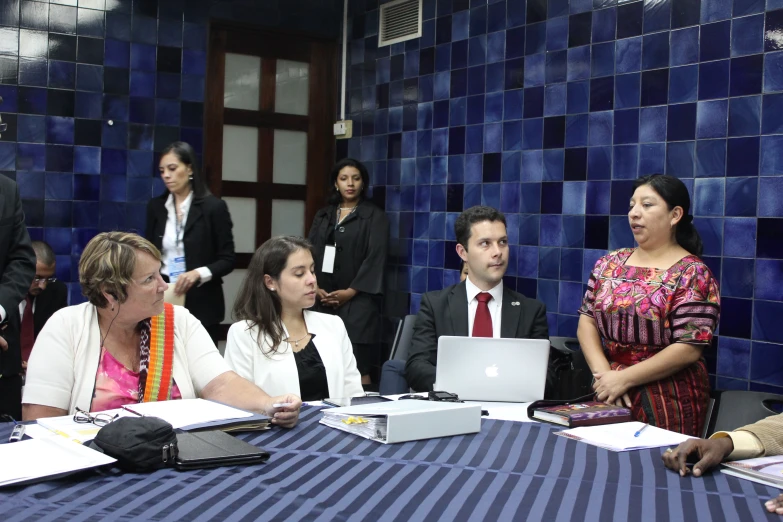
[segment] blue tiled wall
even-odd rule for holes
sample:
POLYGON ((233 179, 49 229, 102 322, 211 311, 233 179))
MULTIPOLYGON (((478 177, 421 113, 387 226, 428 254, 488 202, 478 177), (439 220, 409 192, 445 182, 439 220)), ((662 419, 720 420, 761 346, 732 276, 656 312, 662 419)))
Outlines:
POLYGON ((31 238, 49 241, 57 256, 57 277, 69 283, 71 304, 82 301, 77 272, 79 257, 86 243, 99 231, 118 229, 144 230, 146 201, 163 190, 156 168, 157 154, 166 144, 179 139, 190 142, 199 153, 202 149, 204 85, 209 18, 236 20, 246 24, 296 30, 336 40, 342 17, 342 0, 267 0, 263 2, 192 0, 53 0, 49 2, 22 0, 0 0, 0 94, 5 100, 0 110, 10 129, 0 139, 0 173, 18 181, 31 238))
POLYGON ((383 198, 392 225, 393 281, 396 290, 410 295, 409 309, 416 312, 422 293, 456 283, 460 261, 454 251, 453 222, 460 211, 476 204, 492 205, 507 213, 512 257, 506 283, 547 303, 551 335, 575 336, 578 308, 590 270, 606 250, 634 245, 625 214, 634 177, 662 171, 682 178, 691 191, 695 221, 705 245, 705 260, 721 282, 723 308, 718 343, 705 353, 717 387, 783 391, 783 135, 783 8, 781 0, 424 0, 422 38, 378 49, 378 2, 351 1, 349 107, 356 137, 338 144, 338 152, 360 158, 370 166, 377 197, 383 198))

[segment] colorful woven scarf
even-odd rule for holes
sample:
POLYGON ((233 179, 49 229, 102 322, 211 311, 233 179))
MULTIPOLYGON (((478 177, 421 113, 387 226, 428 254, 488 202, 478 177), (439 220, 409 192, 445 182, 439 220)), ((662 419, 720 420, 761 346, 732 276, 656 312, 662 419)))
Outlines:
POLYGON ((164 312, 141 323, 140 347, 141 351, 139 378, 139 402, 152 402, 170 400, 173 377, 172 373, 174 354, 174 306, 169 303, 164 303, 164 312))

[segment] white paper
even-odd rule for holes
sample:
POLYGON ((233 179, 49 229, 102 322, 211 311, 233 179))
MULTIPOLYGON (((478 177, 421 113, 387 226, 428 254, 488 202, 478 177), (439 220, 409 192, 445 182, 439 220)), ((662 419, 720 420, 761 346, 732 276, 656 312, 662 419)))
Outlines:
POLYGON ((652 426, 647 426, 637 438, 633 435, 646 424, 639 422, 626 422, 597 426, 581 427, 555 432, 559 435, 614 451, 625 451, 677 445, 692 437, 652 426))
POLYGON ((487 410, 489 414, 488 416, 483 416, 482 419, 493 419, 518 422, 529 422, 536 423, 539 421, 528 418, 527 411, 528 407, 531 403, 530 402, 522 403, 493 402, 483 402, 465 401, 468 403, 481 403, 482 409, 487 410))
MULTIPOLYGON (((95 438, 101 427, 91 422, 83 423, 74 422, 72 414, 66 416, 43 418, 37 420, 38 426, 46 429, 55 434, 80 444, 95 438)), ((101 412, 93 412, 89 414, 93 416, 100 414, 118 418, 125 416, 132 416, 132 413, 121 409, 114 409, 101 412)), ((30 430, 34 425, 28 426, 25 433, 31 437, 36 438, 36 433, 40 434, 37 438, 41 438, 41 432, 34 430, 31 435, 30 430)))
POLYGON ((55 437, 26 440, 10 444, 0 445, 0 461, 4 462, 0 469, 0 486, 8 485, 20 482, 52 476, 113 463, 116 460, 104 454, 81 445, 73 443, 62 437, 55 437))
POLYGON ((336 250, 335 245, 326 245, 325 247, 322 268, 322 273, 333 273, 336 250))
POLYGON ((234 419, 250 417, 251 413, 214 402, 202 399, 176 400, 139 403, 123 407, 130 412, 145 416, 152 416, 160 418, 170 423, 175 429, 190 425, 229 419, 234 419))

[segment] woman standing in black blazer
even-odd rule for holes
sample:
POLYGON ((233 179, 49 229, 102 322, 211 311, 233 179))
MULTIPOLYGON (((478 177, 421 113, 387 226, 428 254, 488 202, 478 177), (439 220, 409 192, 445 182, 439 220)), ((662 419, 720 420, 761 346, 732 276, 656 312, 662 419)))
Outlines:
POLYGON ((167 189, 161 196, 152 199, 148 204, 145 237, 155 245, 162 253, 161 273, 168 282, 174 285, 174 293, 179 296, 185 295, 185 307, 205 326, 213 341, 217 344, 220 323, 224 317, 225 307, 221 279, 234 269, 235 257, 231 218, 226 203, 210 193, 197 167, 195 153, 189 144, 182 142, 174 142, 163 150, 159 165, 159 171, 167 189))
POLYGON ((383 288, 383 275, 386 260, 389 226, 384 212, 365 198, 370 183, 366 167, 357 160, 346 158, 336 164, 331 171, 331 182, 334 187, 328 206, 317 212, 308 237, 314 247, 316 274, 318 283, 319 311, 337 314, 342 318, 350 338, 363 384, 370 384, 370 370, 380 363, 380 333, 381 299, 383 288))

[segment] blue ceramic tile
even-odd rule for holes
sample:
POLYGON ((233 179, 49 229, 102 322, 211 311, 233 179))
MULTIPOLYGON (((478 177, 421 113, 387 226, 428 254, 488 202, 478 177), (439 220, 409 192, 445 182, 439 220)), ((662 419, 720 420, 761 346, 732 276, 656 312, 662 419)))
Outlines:
POLYGON ((512 121, 503 123, 503 151, 514 150, 520 150, 522 145, 522 121, 512 121))
POLYGON ((486 36, 486 63, 492 63, 503 61, 505 54, 505 33, 501 32, 493 33, 486 36))
POLYGON ((589 44, 591 39, 592 11, 583 13, 571 15, 569 19, 569 47, 576 47, 589 44))
MULTIPOLYGON (((160 45, 179 47, 183 47, 183 24, 182 20, 164 19, 160 18, 158 24, 158 41, 160 45)), ((193 43, 198 49, 198 43, 193 41, 193 32, 187 33, 186 43, 186 47, 193 48, 193 43)), ((192 27, 193 24, 186 24, 192 27)))
MULTIPOLYGON (((546 23, 537 23, 533 24, 527 25, 525 29, 524 40, 525 55, 531 55, 541 53, 546 50, 546 23)), ((512 29, 507 32, 507 35, 515 31, 517 31, 512 29)), ((507 46, 511 45, 507 38, 507 46)))
POLYGON ((545 64, 545 80, 547 84, 563 82, 567 80, 567 53, 564 49, 563 51, 552 52, 546 53, 545 64))
POLYGON ((453 127, 456 126, 464 125, 466 121, 467 102, 466 98, 458 98, 450 100, 449 107, 449 125, 453 127))
POLYGON ((72 225, 72 201, 46 201, 44 205, 44 226, 49 227, 55 227, 70 228, 72 225))
MULTIPOLYGON (((763 136, 761 143, 761 163, 760 174, 763 176, 780 175, 783 171, 783 149, 780 148, 783 143, 783 136, 763 136)), ((751 169, 755 165, 751 164, 747 175, 751 175, 754 173, 751 169)))
POLYGON ((696 177, 724 177, 726 169, 726 140, 706 140, 704 141, 698 141, 696 147, 696 177))
POLYGON ((639 153, 637 145, 627 145, 623 146, 613 146, 613 179, 624 179, 628 180, 637 178, 639 153))
POLYGON ((539 214, 541 209, 541 183, 520 183, 520 213, 539 214))
POLYGON ((730 18, 732 13, 732 0, 701 0, 701 23, 705 23, 730 18))
POLYGON ((592 22, 592 39, 593 43, 604 42, 615 40, 617 17, 617 12, 615 8, 597 10, 593 15, 592 22))
POLYGON ((641 102, 641 106, 648 106, 661 105, 667 103, 668 96, 669 76, 669 69, 660 69, 658 70, 646 71, 642 73, 641 102))
MULTIPOLYGON (((758 179, 754 177, 744 178, 726 178, 726 205, 725 216, 743 216, 752 217, 756 216, 758 185, 758 179)), ((732 220, 727 220, 726 225, 728 232, 729 222, 732 220)))
POLYGON ((734 138, 727 140, 726 176, 748 176, 757 172, 759 168, 759 155, 760 142, 759 137, 746 137, 742 138, 734 138))
POLYGON ((589 116, 589 145, 593 146, 604 145, 610 145, 612 141, 613 115, 612 111, 603 111, 605 112, 591 113, 589 116))
MULTIPOLYGON (((74 148, 74 172, 78 174, 85 174, 94 175, 100 173, 100 147, 83 147, 79 146, 74 148)), ((76 199, 82 199, 77 197, 76 199)))
POLYGON ((54 61, 53 60, 49 62, 49 79, 48 84, 50 88, 69 89, 73 89, 75 84, 76 74, 76 64, 71 62, 54 61))
MULTIPOLYGON (((753 339, 773 342, 778 344, 783 343, 783 331, 778 327, 783 308, 783 303, 756 300, 754 304, 753 325, 753 339)), ((751 379, 779 384, 783 383, 783 370, 781 366, 783 360, 780 356, 780 346, 754 342, 751 366, 751 379)))
POLYGON ((671 35, 670 58, 670 62, 672 66, 676 66, 697 63, 699 60, 699 27, 692 27, 676 31, 672 31, 671 35))
POLYGON ((505 34, 506 40, 505 39, 506 59, 521 57, 525 55, 525 29, 522 27, 519 28, 507 30, 505 34))
MULTIPOLYGON (((748 379, 749 375, 751 344, 750 340, 739 339, 721 336, 718 345, 718 356, 717 371, 719 374, 740 379, 748 379)), ((740 389, 747 389, 747 385, 745 381, 745 388, 740 389)), ((722 385, 720 389, 726 389, 722 385)))
POLYGON ((575 147, 586 146, 588 142, 588 114, 580 114, 578 115, 568 116, 566 119, 566 147, 575 147))
POLYGON ((643 41, 642 66, 642 70, 656 69, 669 66, 669 33, 664 32, 644 36, 643 41))
POLYGON ((489 124, 485 125, 484 134, 484 152, 500 152, 502 147, 502 124, 489 124))
POLYGON ((46 60, 42 59, 25 58, 19 57, 19 84, 42 87, 46 87, 48 80, 48 64, 46 60))
POLYGON ((562 209, 562 183, 555 182, 542 183, 541 206, 541 210, 542 214, 559 214, 556 216, 542 216, 542 245, 559 246, 559 233, 555 233, 553 228, 548 234, 545 234, 544 225, 544 217, 551 218, 546 222, 550 224, 557 222, 559 227, 562 209), (550 238, 551 244, 544 239, 545 235, 550 238))
POLYGON ((639 147, 639 163, 638 172, 639 176, 664 173, 665 169, 666 147, 664 143, 652 143, 650 144, 644 144, 639 147))
POLYGON ((543 146, 546 149, 562 149, 565 145, 565 129, 566 121, 564 116, 553 116, 544 119, 543 146))
POLYGON ((77 9, 74 7, 59 5, 51 5, 49 15, 49 28, 50 32, 69 34, 75 34, 77 27, 77 9))
POLYGON ((698 74, 699 70, 697 65, 673 68, 670 70, 669 103, 681 103, 695 101, 697 100, 697 88, 699 79, 698 74))
POLYGON ((506 28, 506 8, 505 1, 501 3, 491 3, 487 9, 487 32, 490 33, 501 30, 506 28))
POLYGON ((696 116, 696 103, 687 103, 689 104, 673 105, 668 106, 667 129, 667 141, 693 140, 695 136, 696 116))
POLYGON ((124 41, 109 39, 105 39, 104 58, 104 65, 114 67, 128 67, 130 63, 130 44, 124 41))
POLYGON ((561 17, 557 18, 551 19, 546 23, 546 50, 551 51, 567 49, 568 45, 568 17, 561 17))
POLYGON ((567 85, 567 114, 573 114, 588 112, 589 106, 589 81, 582 81, 580 82, 569 82, 567 85))
POLYGON ((16 166, 13 165, 14 147, 14 143, 4 143, 0 153, 2 156, 2 161, 4 165, 4 170, 33 171, 42 171, 46 170, 46 149, 44 145, 36 144, 27 144, 19 143, 16 147, 16 166), (6 154, 7 150, 11 154, 6 154))
POLYGON ((586 182, 565 182, 563 186, 563 211, 569 214, 584 214, 586 207, 586 182))
POLYGON ((597 181, 588 181, 586 184, 586 204, 585 209, 587 214, 600 214, 605 215, 609 214, 610 206, 610 186, 609 182, 597 181))
POLYGON ((539 118, 535 118, 533 119, 523 120, 522 135, 521 147, 523 150, 538 149, 543 148, 543 119, 539 118))
POLYGON ((567 59, 567 80, 569 81, 579 80, 589 78, 590 74, 590 45, 573 48, 568 48, 567 59))
POLYGON ((701 101, 697 105, 697 128, 696 137, 699 139, 726 137, 727 132, 728 108, 728 100, 701 101))
MULTIPOLYGON (((760 12, 764 12, 766 0, 734 0, 733 9, 733 16, 736 17, 760 12)), ((771 0, 770 4, 771 4, 779 0, 771 0)), ((768 6, 771 10, 772 5, 768 6)))
POLYGON ((611 75, 614 73, 615 61, 615 46, 613 42, 610 42, 592 46, 591 76, 594 77, 611 75))
POLYGON ((668 1, 663 2, 657 1, 646 1, 644 4, 644 32, 648 33, 670 29, 671 10, 672 2, 668 1))
POLYGON ((783 26, 783 14, 779 11, 771 11, 766 14, 765 26, 764 31, 765 45, 764 49, 766 52, 779 50, 783 48, 783 44, 780 40, 780 31, 783 26))
POLYGON ((730 64, 728 60, 724 60, 706 63, 702 63, 699 68, 699 99, 701 100, 727 97, 729 92, 729 70, 730 64))
POLYGON ((730 44, 731 22, 729 20, 701 26, 701 33, 700 37, 702 41, 709 42, 709 45, 704 45, 700 47, 700 60, 702 62, 721 59, 728 58, 730 54, 730 44))
POLYGON ((731 56, 739 56, 763 52, 764 15, 757 15, 733 20, 731 39, 731 56))
MULTIPOLYGON (((561 246, 563 234, 562 227, 562 217, 558 211, 558 215, 542 215, 540 224, 541 228, 540 237, 540 242, 541 246, 557 247, 561 246)), ((547 187, 555 185, 554 184, 543 184, 542 189, 542 212, 547 213, 547 207, 545 199, 547 187)), ((543 270, 540 264, 539 273, 543 270)), ((559 270, 557 270, 556 274, 559 274, 559 270)), ((559 259, 559 255, 556 257, 559 259)))
POLYGON ((725 189, 724 179, 714 178, 708 179, 697 179, 695 182, 695 198, 693 214, 697 216, 722 216, 724 211, 725 189))
MULTIPOLYGON (((564 158, 559 162, 564 166, 560 169, 564 173, 557 178, 550 176, 549 179, 564 179, 567 181, 582 181, 586 179, 587 175, 587 167, 588 163, 587 154, 588 149, 582 147, 578 148, 571 148, 565 150, 564 158)), ((545 151, 545 168, 547 168, 547 156, 552 156, 557 154, 561 151, 545 151)))
MULTIPOLYGON (((760 96, 749 96, 751 97, 730 98, 729 111, 728 132, 729 136, 757 135, 759 132, 762 105, 760 96)), ((771 118, 768 124, 772 128, 776 128, 777 124, 775 118, 771 118)), ((783 99, 779 100, 781 110, 783 110, 783 99)), ((766 99, 773 96, 765 96, 764 108, 767 106, 766 99)), ((764 114, 767 114, 766 108, 764 114)), ((763 131, 766 133, 771 131, 763 131)))
POLYGON ((156 70, 156 52, 157 48, 153 45, 148 45, 137 43, 130 44, 130 63, 131 69, 137 70, 154 71, 156 70))
POLYGON ((203 101, 204 97, 204 76, 184 75, 183 73, 182 78, 182 89, 181 96, 183 100, 194 101, 203 101))
POLYGON ((123 150, 107 149, 105 148, 101 150, 101 174, 106 174, 118 176, 125 176, 127 169, 127 151, 123 150))
POLYGON ((694 168, 695 146, 694 142, 675 142, 667 144, 665 173, 680 178, 692 178, 694 175, 694 168))
POLYGON ((723 238, 723 219, 715 218, 702 218, 694 220, 694 224, 702 239, 704 246, 704 255, 719 255, 722 250, 723 238))
MULTIPOLYGON (((73 184, 73 196, 75 200, 86 201, 98 201, 100 194, 100 176, 80 175, 78 174, 74 175, 73 184)), ((74 223, 75 226, 81 226, 77 223, 74 223)), ((80 205, 77 201, 75 205, 80 205)))
POLYGON ((525 89, 523 99, 524 103, 523 116, 525 118, 539 118, 543 116, 544 102, 544 96, 545 92, 543 87, 535 87, 531 88, 525 89))
POLYGON ((105 21, 106 29, 106 34, 112 35, 116 39, 124 41, 130 41, 131 37, 131 16, 122 13, 114 12, 107 12, 105 21))
MULTIPOLYGON (((483 35, 474 37, 469 40, 468 63, 470 66, 483 64, 487 61, 486 57, 487 53, 487 40, 486 35, 483 35)), ((433 72, 434 65, 434 61, 432 62, 432 66, 426 66, 426 72, 422 72, 422 68, 424 68, 424 57, 432 53, 426 53, 423 49, 420 54, 420 70, 419 74, 429 74, 433 72)), ((431 47, 428 51, 432 51, 431 47)), ((434 56, 430 59, 434 60, 434 56)))
POLYGON ((642 49, 642 37, 634 37, 615 41, 615 62, 616 72, 619 74, 638 71, 641 69, 642 49))
POLYGON ((44 143, 46 136, 46 122, 45 117, 41 116, 26 115, 20 114, 17 121, 17 139, 19 142, 44 143))
POLYGON ((764 92, 773 92, 783 90, 783 51, 765 54, 764 73, 764 92))
POLYGON ((588 150, 588 179, 593 180, 607 180, 611 178, 612 172, 612 147, 590 147, 588 150))
POLYGON ((54 145, 47 145, 45 155, 47 171, 66 172, 72 172, 73 170, 74 150, 72 146, 54 145))
POLYGON ((744 257, 750 257, 756 248, 756 220, 751 218, 727 218, 725 222, 725 232, 726 240, 723 249, 723 255, 727 256, 744 257))
POLYGON ((481 186, 482 197, 481 198, 481 204, 495 208, 500 208, 500 183, 483 183, 481 186))
POLYGON ((157 19, 144 16, 134 15, 132 19, 131 28, 131 39, 133 42, 144 43, 153 45, 157 43, 157 19))
POLYGON ((543 152, 540 150, 536 150, 532 151, 522 151, 522 166, 521 177, 522 181, 543 181, 543 152))
POLYGON ((783 220, 779 219, 763 218, 758 219, 756 254, 757 257, 771 258, 779 259, 783 258, 783 243, 779 242, 780 235, 783 230, 783 220))
POLYGON ((731 67, 730 96, 743 96, 757 94, 761 93, 762 87, 763 61, 763 55, 758 54, 756 55, 734 58, 731 61, 731 67))
MULTIPOLYGON (((609 247, 610 250, 633 247, 635 243, 633 237, 628 221, 627 216, 610 216, 609 247)), ((624 206, 627 208, 628 197, 624 197, 624 206)))
MULTIPOLYGON (((780 201, 779 196, 783 187, 783 178, 779 178, 761 177, 759 181, 758 215, 766 217, 783 217, 783 202, 780 201)), ((776 145, 780 145, 778 142, 776 145)))
POLYGON ((101 11, 89 9, 78 9, 77 18, 77 31, 79 35, 98 37, 103 37, 105 29, 104 18, 104 13, 101 11))
POLYGON ((545 102, 544 115, 549 116, 562 115, 566 113, 567 92, 567 88, 566 84, 557 84, 555 85, 550 85, 545 88, 545 102))
POLYGON ((776 301, 783 301, 783 289, 779 283, 783 274, 783 261, 779 260, 759 259, 755 261, 755 298, 776 301))
MULTIPOLYGON (((761 130, 763 134, 770 134, 783 132, 783 122, 779 116, 780 112, 777 111, 783 110, 783 94, 773 94, 763 96, 763 112, 761 130)), ((756 125, 755 134, 759 133, 756 125)))
POLYGON ((618 110, 614 112, 614 144, 622 144, 637 143, 639 140, 639 109, 631 109, 629 110, 618 110))
POLYGON ((47 143, 68 144, 73 144, 74 140, 74 118, 49 116, 47 119, 47 143))
POLYGON ((654 141, 666 141, 666 107, 646 107, 640 110, 639 120, 640 124, 639 129, 639 141, 643 143, 654 141))
POLYGON ((556 150, 545 150, 543 153, 543 181, 561 181, 564 179, 565 163, 565 153, 561 148, 556 150))
POLYGON ((641 75, 637 73, 621 75, 615 77, 615 98, 614 103, 615 109, 620 109, 638 107, 640 102, 641 88, 641 75))
POLYGON ((525 87, 534 87, 543 86, 545 82, 546 60, 545 61, 546 56, 543 53, 530 56, 525 59, 524 82, 525 87))
POLYGON ((607 111, 613 109, 614 99, 614 77, 607 77, 605 78, 595 78, 590 81, 590 112, 601 111, 607 111))
POLYGON ((103 147, 121 149, 125 149, 127 146, 127 138, 128 128, 127 123, 121 122, 115 122, 111 126, 106 121, 103 125, 102 134, 102 143, 103 147))
POLYGON ((506 182, 518 182, 521 178, 521 166, 522 156, 521 152, 507 152, 502 154, 502 180, 506 182))

